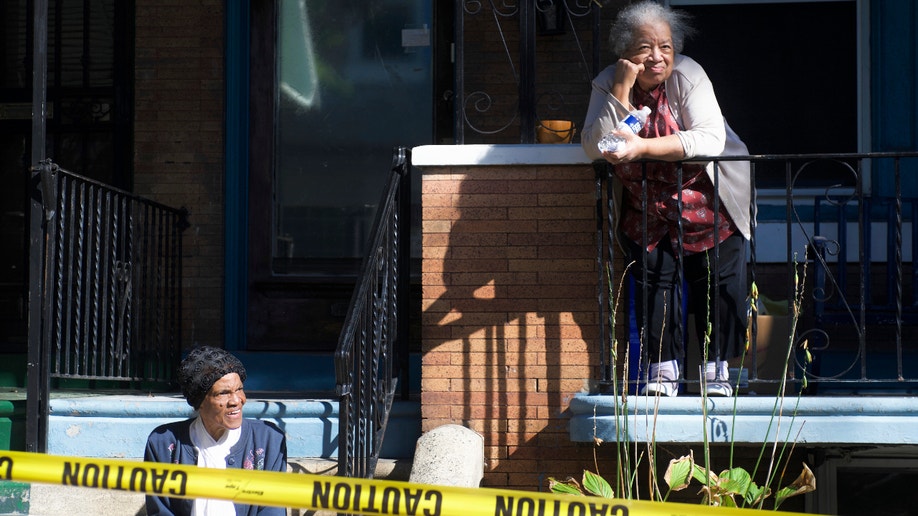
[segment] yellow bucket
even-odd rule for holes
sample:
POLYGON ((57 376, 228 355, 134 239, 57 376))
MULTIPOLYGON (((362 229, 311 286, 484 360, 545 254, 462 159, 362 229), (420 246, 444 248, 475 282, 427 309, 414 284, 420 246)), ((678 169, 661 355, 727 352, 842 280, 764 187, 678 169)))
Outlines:
POLYGON ((540 143, 550 144, 561 143, 570 143, 576 131, 576 129, 573 122, 568 120, 542 120, 536 128, 537 141, 540 143))

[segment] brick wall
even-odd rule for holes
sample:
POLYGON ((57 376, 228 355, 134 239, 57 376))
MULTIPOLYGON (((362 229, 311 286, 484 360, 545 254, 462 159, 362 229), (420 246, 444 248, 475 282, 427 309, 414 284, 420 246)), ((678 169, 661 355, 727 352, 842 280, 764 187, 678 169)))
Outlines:
POLYGON ((223 72, 224 2, 220 0, 201 0, 194 2, 179 0, 136 0, 135 101, 135 192, 174 207, 185 207, 189 210, 191 227, 184 233, 184 346, 203 344, 222 346, 223 324, 223 257, 224 135, 223 72))
POLYGON ((571 397, 598 376, 597 275, 595 262, 594 173, 591 166, 475 168, 425 171, 423 178, 422 427, 423 432, 448 423, 463 424, 485 436, 486 469, 483 485, 544 490, 546 476, 578 476, 584 467, 592 468, 592 447, 570 443, 565 412, 571 397))
MULTIPOLYGON (((599 377, 594 172, 590 165, 428 168, 422 172, 422 432, 447 424, 462 424, 482 434, 485 441, 485 473, 482 486, 546 491, 548 477, 580 479, 584 469, 596 471, 615 485, 617 444, 571 443, 568 431, 566 410, 572 397, 599 377)), ((651 494, 647 482, 651 451, 660 481, 671 459, 694 452, 697 463, 704 464, 706 453, 701 445, 670 443, 654 446, 639 444, 623 446, 640 487, 629 496, 646 498, 651 494)), ((735 465, 755 472, 756 481, 764 485, 769 462, 759 463, 759 446, 711 445, 709 466, 717 472, 735 465)), ((788 476, 779 480, 783 487, 798 473, 808 453, 800 448, 784 455, 788 476)), ((699 503, 698 483, 671 496, 670 501, 699 503)), ((782 509, 803 510, 804 497, 793 498, 782 509)), ((616 495, 628 496, 616 485, 616 495)))

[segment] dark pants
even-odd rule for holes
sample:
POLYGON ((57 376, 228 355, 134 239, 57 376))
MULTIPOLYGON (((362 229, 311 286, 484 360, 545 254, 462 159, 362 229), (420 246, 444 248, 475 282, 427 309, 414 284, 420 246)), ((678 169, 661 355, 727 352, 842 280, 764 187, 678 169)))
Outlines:
POLYGON ((738 231, 718 245, 717 282, 713 273, 715 249, 683 256, 683 279, 687 287, 685 294, 679 287, 679 259, 667 237, 652 251, 647 254, 647 278, 645 290, 643 279, 643 255, 641 246, 622 236, 630 261, 634 262, 630 269, 636 281, 635 303, 638 328, 644 333, 643 347, 650 362, 663 362, 675 359, 682 361, 684 336, 682 298, 686 294, 688 310, 693 314, 698 342, 703 343, 708 321, 712 325, 710 346, 707 351, 707 361, 724 360, 741 355, 746 340, 747 298, 745 239, 738 231), (643 325, 645 291, 647 298, 647 326, 643 325))

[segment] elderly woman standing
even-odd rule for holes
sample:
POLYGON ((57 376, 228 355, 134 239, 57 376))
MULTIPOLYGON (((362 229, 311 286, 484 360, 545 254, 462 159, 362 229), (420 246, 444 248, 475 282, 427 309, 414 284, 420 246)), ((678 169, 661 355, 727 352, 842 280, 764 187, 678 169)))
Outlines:
POLYGON ((705 342, 704 329, 712 323, 711 346, 706 351, 704 391, 709 395, 732 395, 726 359, 740 355, 745 340, 746 298, 745 244, 750 234, 750 180, 748 163, 732 161, 713 163, 676 163, 696 157, 748 154, 748 150, 724 120, 709 78, 698 63, 680 53, 689 30, 686 15, 647 0, 624 7, 611 28, 610 45, 618 61, 605 69, 592 81, 592 93, 581 141, 587 156, 612 163, 623 194, 619 231, 630 261, 635 263, 637 321, 646 321, 644 340, 650 356, 649 379, 643 393, 676 396, 683 347, 681 311, 673 307, 680 291, 678 270, 682 269, 688 289, 688 304, 694 310, 698 342, 705 342), (639 135, 618 133, 626 142, 614 152, 600 152, 596 143, 633 110, 646 106, 652 111, 639 135), (641 186, 646 167, 646 232, 641 186))
MULTIPOLYGON (((198 412, 193 418, 160 426, 149 435, 144 456, 144 461, 194 465, 219 469, 236 468, 287 472, 287 455, 285 435, 278 427, 268 422, 243 418, 243 407, 246 401, 243 384, 246 378, 245 368, 238 358, 221 349, 203 346, 193 349, 181 363, 178 373, 178 380, 187 403, 198 412)), ((184 499, 146 496, 147 515, 286 515, 286 509, 236 504, 228 500, 206 499, 184 499)))

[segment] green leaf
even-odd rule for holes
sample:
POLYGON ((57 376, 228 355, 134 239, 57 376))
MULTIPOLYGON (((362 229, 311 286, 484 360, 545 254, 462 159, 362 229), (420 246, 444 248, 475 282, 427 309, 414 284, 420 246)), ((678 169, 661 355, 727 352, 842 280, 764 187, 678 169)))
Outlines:
POLYGON ((608 498, 614 498, 614 492, 610 484, 600 476, 587 470, 584 470, 583 479, 583 485, 587 492, 599 497, 608 498))
POLYGON ((691 475, 694 465, 692 457, 687 455, 677 459, 672 459, 664 475, 664 480, 669 486, 671 490, 678 491, 688 487, 691 480, 691 475))
POLYGON ((557 494, 564 494, 584 496, 579 484, 575 479, 569 478, 563 481, 559 481, 549 476, 548 482, 550 491, 557 494))
POLYGON ((770 494, 770 490, 765 486, 761 486, 761 487, 754 483, 752 483, 746 493, 744 498, 747 504, 751 505, 755 505, 761 500, 768 497, 770 494))
POLYGON ((788 486, 781 489, 775 494, 775 510, 782 504, 784 500, 794 495, 797 490, 793 487, 788 486))
POLYGON ((725 507, 729 507, 736 508, 737 506, 736 502, 733 497, 725 494, 724 494, 719 497, 720 506, 725 507))
POLYGON ((745 498, 747 492, 752 484, 752 480, 750 474, 743 469, 738 467, 722 472, 720 476, 721 481, 720 484, 721 489, 729 493, 741 495, 745 498))
POLYGON ((693 465, 692 475, 698 482, 702 484, 707 485, 710 478, 710 482, 715 483, 717 482, 717 477, 713 472, 709 472, 704 468, 697 465, 693 465))
POLYGON ((775 508, 777 509, 784 500, 790 497, 815 491, 816 488, 815 477, 809 467, 804 462, 803 469, 797 479, 790 485, 779 490, 775 496, 775 508))

